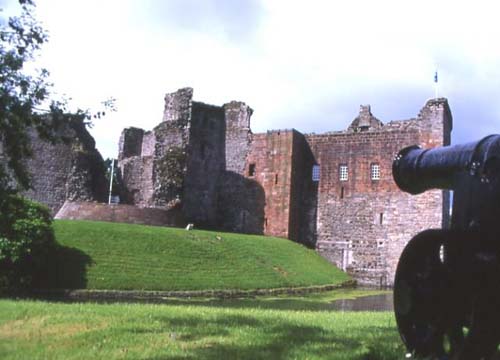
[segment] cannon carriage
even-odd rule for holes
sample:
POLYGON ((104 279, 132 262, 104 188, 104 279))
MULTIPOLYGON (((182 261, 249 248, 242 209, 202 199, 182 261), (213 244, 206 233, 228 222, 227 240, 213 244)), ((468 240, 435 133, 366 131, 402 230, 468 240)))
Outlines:
POLYGON ((451 223, 447 228, 426 230, 413 237, 405 248, 399 260, 394 283, 394 306, 397 323, 402 339, 410 353, 416 357, 443 359, 490 359, 497 356, 500 337, 500 135, 492 135, 476 142, 424 150, 417 146, 407 147, 399 152, 393 162, 393 177, 400 189, 411 194, 418 194, 430 189, 444 189, 453 191, 453 202, 451 223))

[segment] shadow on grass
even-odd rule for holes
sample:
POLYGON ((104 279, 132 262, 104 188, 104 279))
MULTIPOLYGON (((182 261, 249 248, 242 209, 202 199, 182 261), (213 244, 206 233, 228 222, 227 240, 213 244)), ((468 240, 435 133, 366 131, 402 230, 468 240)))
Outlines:
POLYGON ((94 263, 90 256, 82 251, 75 248, 58 245, 51 252, 45 272, 41 273, 37 278, 35 283, 36 287, 43 289, 82 289, 87 287, 87 268, 94 263))
POLYGON ((317 326, 312 326, 275 318, 260 320, 250 317, 239 315, 224 315, 224 317, 213 319, 198 319, 190 317, 163 318, 155 319, 161 321, 163 331, 168 330, 174 332, 178 331, 176 339, 185 350, 183 356, 171 355, 153 357, 149 360, 172 359, 271 359, 304 358, 351 359, 380 360, 399 359, 404 353, 395 329, 375 327, 352 327, 345 330, 339 326, 334 329, 317 326))

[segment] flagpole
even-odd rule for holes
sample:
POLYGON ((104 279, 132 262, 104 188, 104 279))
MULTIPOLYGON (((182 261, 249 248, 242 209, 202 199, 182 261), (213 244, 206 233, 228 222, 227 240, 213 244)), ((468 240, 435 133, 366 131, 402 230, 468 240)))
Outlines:
POLYGON ((435 99, 439 98, 438 97, 438 73, 437 68, 436 68, 434 76, 435 90, 435 99))
POLYGON ((115 160, 113 158, 112 163, 110 178, 109 194, 108 203, 109 204, 111 204, 112 192, 113 181, 114 169, 114 162, 115 160))

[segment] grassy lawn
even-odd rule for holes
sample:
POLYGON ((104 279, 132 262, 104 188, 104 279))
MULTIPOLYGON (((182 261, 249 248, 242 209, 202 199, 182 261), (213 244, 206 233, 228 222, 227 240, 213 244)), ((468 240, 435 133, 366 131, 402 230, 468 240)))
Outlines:
POLYGON ((335 284, 348 280, 348 276, 327 262, 314 251, 286 239, 228 233, 168 228, 101 222, 57 220, 54 225, 57 242, 62 245, 51 264, 49 275, 50 282, 43 284, 50 288, 77 288, 131 290, 184 290, 272 288, 335 284))
POLYGON ((118 304, 70 304, 24 301, 0 300, 0 358, 5 359, 273 359, 402 359, 405 353, 395 326, 393 313, 385 312, 380 313, 366 312, 347 313, 326 311, 326 299, 337 296, 332 293, 303 298, 292 298, 288 304, 284 298, 268 298, 225 302, 181 301, 164 305, 118 304))

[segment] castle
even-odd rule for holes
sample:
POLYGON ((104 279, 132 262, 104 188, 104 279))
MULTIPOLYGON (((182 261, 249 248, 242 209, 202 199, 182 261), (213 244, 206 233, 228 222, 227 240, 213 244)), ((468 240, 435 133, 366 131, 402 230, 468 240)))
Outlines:
POLYGON ((324 257, 352 275, 362 284, 391 285, 399 256, 406 243, 417 233, 428 228, 437 228, 448 223, 449 209, 449 192, 435 190, 416 196, 400 192, 392 178, 392 159, 401 148, 416 144, 425 148, 450 144, 452 117, 446 98, 428 100, 416 118, 385 123, 373 116, 369 106, 361 106, 359 114, 346 130, 317 134, 303 134, 295 130, 277 130, 253 134, 250 127, 252 109, 244 103, 232 101, 220 107, 193 101, 193 89, 185 88, 166 95, 163 121, 151 131, 130 127, 123 131, 119 143, 118 165, 122 182, 122 202, 130 205, 110 206, 67 202, 57 214, 63 218, 96 218, 122 221, 174 225, 193 223, 198 227, 285 237, 315 249, 324 257))
POLYGON ((230 102, 220 107, 193 101, 193 89, 187 88, 166 95, 163 121, 151 131, 134 128, 125 129, 121 136, 119 148, 119 163, 126 191, 125 202, 142 207, 178 207, 187 221, 204 227, 284 237, 317 249, 320 254, 336 265, 352 274, 362 283, 385 285, 391 284, 399 256, 404 246, 412 236, 423 229, 440 227, 448 221, 449 202, 448 193, 436 190, 415 197, 401 192, 392 179, 392 160, 397 152, 405 146, 418 144, 425 148, 449 144, 453 118, 446 99, 429 100, 415 119, 383 123, 373 116, 369 106, 361 106, 360 111, 347 130, 322 134, 303 134, 295 130, 275 130, 253 135, 250 128, 251 108, 243 102, 230 102))

